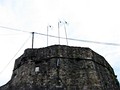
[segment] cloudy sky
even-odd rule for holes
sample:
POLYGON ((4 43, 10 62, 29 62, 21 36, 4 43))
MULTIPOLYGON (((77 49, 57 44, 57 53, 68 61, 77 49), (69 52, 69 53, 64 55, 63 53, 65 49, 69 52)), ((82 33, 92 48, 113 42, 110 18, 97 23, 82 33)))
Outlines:
MULTIPOLYGON (((65 32, 64 25, 65 25, 67 33, 67 37, 82 40, 101 42, 114 43, 120 44, 120 0, 0 0, 0 63, 0 86, 4 84, 8 81, 10 80, 15 60, 17 58, 23 53, 26 48, 31 48, 31 33, 26 33, 29 32, 36 32, 44 34, 48 33, 47 32, 47 26, 50 25, 53 27, 48 29, 49 35, 58 36, 58 22, 62 20, 62 24, 60 24, 60 36, 62 37, 66 37, 65 32), (68 23, 66 26, 64 23, 66 20, 68 23), (26 32, 21 32, 23 31, 28 31, 26 32), (22 31, 18 31, 18 29, 20 30, 22 31)), ((109 45, 78 41, 68 40, 68 45, 71 46, 89 47, 101 55, 105 57, 105 58, 110 64, 113 68, 118 79, 120 82, 120 45, 109 45)), ((46 47, 47 45, 47 37, 43 35, 35 34, 35 37, 34 48, 46 47)), ((50 45, 59 44, 57 38, 49 37, 48 41, 48 45, 50 45)), ((65 39, 60 39, 60 44, 66 45, 67 44, 65 39)))

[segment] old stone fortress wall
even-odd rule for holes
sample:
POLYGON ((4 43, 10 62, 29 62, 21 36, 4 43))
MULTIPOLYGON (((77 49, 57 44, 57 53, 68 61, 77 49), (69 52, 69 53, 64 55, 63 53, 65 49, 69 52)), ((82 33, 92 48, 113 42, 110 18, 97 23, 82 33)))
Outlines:
POLYGON ((0 88, 0 90, 120 90, 119 82, 117 81, 116 76, 112 68, 107 61, 103 57, 92 50, 90 48, 74 47, 62 45, 54 45, 49 47, 34 49, 26 49, 23 55, 22 55, 17 59, 16 59, 14 67, 13 74, 10 81, 5 85, 0 88))

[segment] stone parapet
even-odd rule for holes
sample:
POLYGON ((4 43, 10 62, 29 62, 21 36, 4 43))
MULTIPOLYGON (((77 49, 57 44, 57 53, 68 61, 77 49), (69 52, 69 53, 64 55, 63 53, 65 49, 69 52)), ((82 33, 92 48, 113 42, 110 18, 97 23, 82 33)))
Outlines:
POLYGON ((112 68, 109 64, 105 59, 105 58, 95 52, 89 48, 76 47, 61 45, 54 45, 49 47, 34 49, 26 49, 23 55, 22 55, 17 59, 16 59, 12 76, 10 81, 5 85, 0 88, 0 90, 120 90, 119 82, 117 81, 116 77, 112 68))

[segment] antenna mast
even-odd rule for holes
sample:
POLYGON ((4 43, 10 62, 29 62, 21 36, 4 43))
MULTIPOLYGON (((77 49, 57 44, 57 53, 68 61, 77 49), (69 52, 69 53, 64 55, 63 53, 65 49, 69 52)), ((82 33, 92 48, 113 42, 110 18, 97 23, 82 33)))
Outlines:
POLYGON ((50 25, 48 25, 47 28, 47 47, 48 45, 48 34, 49 28, 53 27, 50 25))
POLYGON ((64 24, 64 28, 66 37, 67 46, 68 44, 67 33, 66 28, 66 24, 68 24, 65 20, 64 24))
POLYGON ((58 24, 58 43, 60 46, 60 29, 59 31, 61 21, 59 21, 58 24))

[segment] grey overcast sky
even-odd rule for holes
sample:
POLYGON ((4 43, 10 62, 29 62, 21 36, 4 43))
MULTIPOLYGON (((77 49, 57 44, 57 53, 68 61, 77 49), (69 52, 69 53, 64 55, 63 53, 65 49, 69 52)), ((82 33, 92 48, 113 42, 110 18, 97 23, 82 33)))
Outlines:
MULTIPOLYGON (((10 80, 15 60, 17 58, 23 53, 26 48, 31 48, 31 34, 20 31, 16 31, 11 29, 7 29, 7 28, 11 28, 22 30, 30 32, 36 32, 46 34, 47 32, 47 26, 50 25, 52 26, 51 30, 49 27, 49 34, 57 36, 58 31, 57 26, 59 21, 61 20, 62 22, 67 21, 68 23, 66 26, 67 34, 68 38, 76 38, 76 39, 101 42, 116 43, 120 44, 120 0, 0 0, 0 63, 0 86, 6 83, 10 80), (8 27, 6 28, 2 28, 4 27, 8 27)), ((71 46, 88 47, 105 57, 105 58, 110 64, 113 68, 118 79, 120 82, 120 46, 110 45, 98 44, 85 42, 68 40, 68 45, 71 46)), ((48 46, 47 45, 47 37, 42 35, 35 34, 35 39, 34 48, 39 48, 48 46)), ((57 38, 49 37, 48 44, 49 45, 51 45, 58 44, 58 40, 57 38)), ((60 35, 61 37, 65 37, 65 33, 64 26, 62 23, 60 26, 60 35)), ((66 40, 62 39, 61 39, 61 43, 59 44, 66 45, 66 40)))

